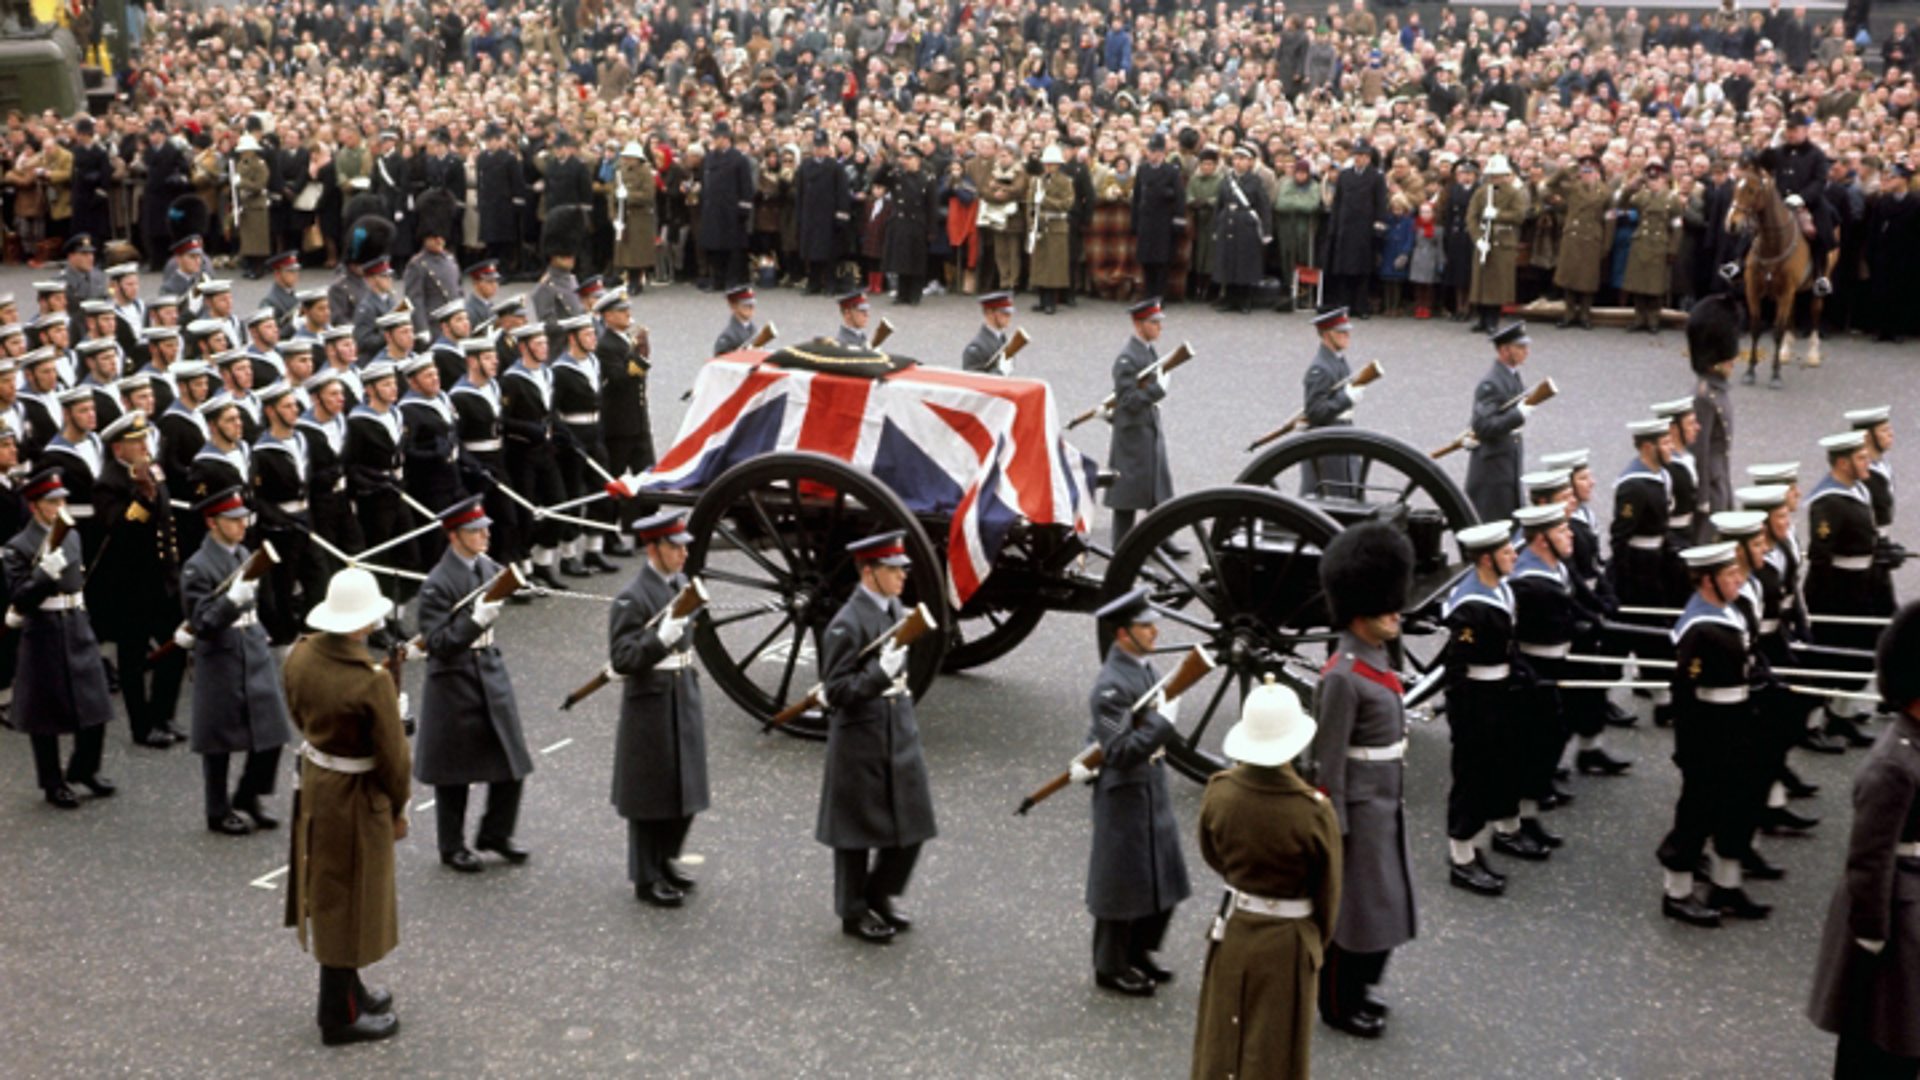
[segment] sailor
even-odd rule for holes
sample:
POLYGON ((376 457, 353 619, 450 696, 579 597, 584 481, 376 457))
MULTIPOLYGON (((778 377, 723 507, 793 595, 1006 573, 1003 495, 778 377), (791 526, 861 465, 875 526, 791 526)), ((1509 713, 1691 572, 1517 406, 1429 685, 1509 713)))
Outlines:
MULTIPOLYGON (((1613 512, 1609 528, 1612 556, 1608 565, 1613 592, 1622 606, 1667 607, 1679 602, 1676 593, 1675 547, 1668 525, 1672 504, 1671 479, 1666 467, 1672 448, 1671 424, 1667 420, 1651 419, 1630 422, 1627 427, 1637 453, 1614 483, 1613 512)), ((1664 635, 1638 634, 1622 637, 1620 648, 1651 658, 1667 658, 1671 654, 1664 635)), ((1670 723, 1671 708, 1664 689, 1653 691, 1656 724, 1670 723)), ((1620 623, 1648 623, 1645 617, 1621 616, 1620 623)))
POLYGON ((1527 360, 1530 342, 1524 322, 1511 324, 1490 335, 1496 351, 1495 363, 1475 388, 1470 426, 1475 444, 1470 452, 1466 492, 1484 521, 1510 516, 1524 502, 1519 481, 1525 464, 1524 445, 1520 431, 1534 407, 1521 399, 1527 390, 1517 370, 1527 360))
MULTIPOLYGON (((403 502, 404 422, 395 404, 398 398, 397 373, 389 361, 378 358, 360 369, 364 398, 350 413, 341 455, 363 540, 369 545, 380 545, 401 536, 407 529, 403 502)), ((404 567, 414 565, 412 541, 406 541, 386 550, 391 563, 404 567)), ((404 595, 405 587, 395 589, 404 595)))
POLYGON ((235 347, 246 341, 246 335, 234 307, 231 280, 209 280, 200 287, 200 293, 203 299, 203 307, 199 315, 199 320, 217 323, 225 334, 228 348, 235 347))
POLYGON ((19 448, 22 461, 35 461, 46 446, 61 430, 64 425, 58 378, 58 354, 50 347, 38 347, 19 358, 18 364, 20 376, 16 400, 26 419, 24 431, 20 438, 19 448))
MULTIPOLYGON (((1445 655, 1447 678, 1447 719, 1451 735, 1450 786, 1446 806, 1450 885, 1483 895, 1502 895, 1507 879, 1485 861, 1493 822, 1518 817, 1510 750, 1521 688, 1515 673, 1513 649, 1514 599, 1505 580, 1516 560, 1511 520, 1472 525, 1455 533, 1462 560, 1472 568, 1452 589, 1441 611, 1449 634, 1445 655)), ((1532 840, 1517 832, 1515 842, 1532 847, 1532 840)))
MULTIPOLYGON (((1820 439, 1830 470, 1806 497, 1810 532, 1804 593, 1809 615, 1890 616, 1895 607, 1890 578, 1876 573, 1875 564, 1880 542, 1867 483, 1872 467, 1866 430, 1856 429, 1820 439)), ((1873 739, 1860 730, 1859 719, 1869 711, 1852 699, 1838 699, 1827 704, 1826 733, 1857 747, 1871 746, 1873 739)), ((1815 637, 1824 645, 1866 648, 1877 638, 1876 628, 1814 622, 1815 637)))
MULTIPOLYGON (((607 471, 623 480, 653 467, 656 459, 649 409, 650 338, 645 327, 635 325, 629 297, 624 287, 616 287, 603 294, 594 306, 601 325, 594 351, 602 381, 600 430, 607 471)), ((618 495, 614 501, 603 501, 590 506, 589 514, 598 520, 630 525, 639 507, 638 500, 618 495)), ((634 554, 632 543, 616 532, 603 539, 603 550, 609 554, 624 557, 634 554)))
MULTIPOLYGON (((1353 375, 1345 354, 1352 337, 1347 308, 1339 307, 1317 315, 1312 321, 1320 343, 1302 379, 1307 429, 1354 425, 1353 413, 1365 392, 1365 386, 1338 386, 1353 375)), ((1326 498, 1353 497, 1360 459, 1352 456, 1330 456, 1310 459, 1302 463, 1301 494, 1326 498)))
POLYGON ((138 338, 140 330, 147 326, 147 303, 139 297, 139 263, 128 262, 109 267, 106 272, 109 288, 108 298, 117 317, 115 335, 123 350, 135 365, 145 363, 146 357, 138 338))
MULTIPOLYGON (((518 344, 521 359, 501 376, 505 462, 513 489, 538 506, 554 506, 566 498, 564 481, 559 467, 552 376, 545 364, 549 345, 544 325, 536 322, 517 327, 511 334, 518 344)), ((564 587, 555 572, 558 550, 567 540, 566 526, 549 518, 533 523, 529 553, 532 567, 529 579, 552 590, 564 587)))
POLYGON ((371 350, 357 329, 355 334, 356 350, 369 361, 384 359, 397 369, 414 354, 416 340, 410 314, 402 311, 393 311, 381 315, 371 321, 378 341, 371 350))
POLYGON ((834 339, 841 344, 857 348, 869 348, 869 343, 866 328, 870 319, 870 308, 864 292, 857 290, 835 297, 841 322, 834 339))
POLYGON ((271 309, 262 307, 247 315, 242 321, 246 339, 242 350, 251 360, 251 386, 262 389, 286 377, 285 361, 278 351, 281 337, 280 325, 271 309))
MULTIPOLYGON (((1168 393, 1170 373, 1157 369, 1159 358, 1156 344, 1162 333, 1163 314, 1159 298, 1150 298, 1129 307, 1133 331, 1112 365, 1113 398, 1112 425, 1107 464, 1119 477, 1106 493, 1106 501, 1113 514, 1112 543, 1116 551, 1140 512, 1151 510, 1174 496, 1165 438, 1158 404, 1168 393), (1141 379, 1151 371, 1154 375, 1141 386, 1141 379)), ((1162 551, 1176 559, 1188 555, 1188 550, 1170 539, 1162 543, 1162 551)))
MULTIPOLYGON (((190 491, 189 479, 192 463, 206 440, 206 425, 198 410, 209 394, 210 367, 200 360, 183 360, 173 364, 169 370, 177 394, 175 400, 160 416, 156 424, 161 434, 161 462, 169 487, 175 492, 185 494, 190 491)), ((181 519, 183 545, 186 539, 185 521, 181 519)), ((200 536, 195 528, 193 538, 196 545, 200 536)))
MULTIPOLYGON (((496 378, 498 359, 495 340, 491 335, 465 339, 460 344, 467 364, 466 375, 448 392, 456 414, 456 435, 459 440, 463 487, 484 494, 485 515, 493 520, 487 554, 499 563, 518 566, 527 580, 533 579, 529 551, 531 520, 525 508, 504 493, 498 485, 509 482, 503 441, 504 407, 501 387, 496 378)), ((528 598, 518 591, 509 600, 524 603, 528 598)))
POLYGON ((1710 531, 1704 516, 1696 516, 1703 501, 1696 462, 1692 450, 1701 430, 1692 396, 1652 405, 1651 411, 1654 416, 1667 421, 1671 427, 1673 450, 1664 466, 1669 478, 1672 501, 1668 525, 1676 548, 1691 546, 1710 531))
MULTIPOLYGON (((403 425, 403 488, 414 501, 437 513, 461 500, 467 494, 461 482, 455 408, 439 382, 439 369, 433 358, 415 354, 398 367, 408 389, 396 406, 403 425)), ((413 541, 414 554, 420 567, 430 567, 439 561, 445 539, 436 533, 428 533, 413 541)))
MULTIPOLYGON (((607 456, 602 433, 601 415, 603 382, 596 350, 598 337, 591 314, 581 314, 562 319, 558 327, 562 351, 551 366, 552 406, 559 422, 554 429, 560 447, 559 462, 568 501, 603 490, 602 473, 607 456)), ((574 576, 616 572, 617 568, 603 555, 604 535, 601 529, 575 526, 562 552, 561 573, 574 576)))
MULTIPOLYGON (((1769 617, 1778 619, 1778 634, 1763 635, 1762 644, 1775 664, 1788 664, 1793 645, 1813 641, 1812 625, 1807 617, 1804 593, 1806 558, 1793 530, 1793 516, 1800 502, 1796 476, 1799 463, 1767 463, 1747 467, 1755 485, 1735 491, 1740 509, 1767 511, 1769 546, 1761 574, 1765 595, 1778 609, 1769 617)), ((1843 754, 1847 743, 1825 732, 1826 710, 1807 713, 1796 743, 1800 747, 1821 754, 1843 754)), ((1810 797, 1819 788, 1801 781, 1790 768, 1782 771, 1781 778, 1792 798, 1810 797)))
POLYGON ((472 335, 465 299, 457 297, 432 310, 431 321, 433 332, 428 351, 439 372, 441 387, 451 387, 464 376, 466 369, 465 357, 458 342, 472 335))
POLYGON ((747 346, 759 329, 754 321, 755 295, 753 289, 746 285, 739 285, 727 290, 726 295, 730 318, 713 344, 713 355, 717 356, 726 354, 747 346))
POLYGON ((307 538, 313 529, 308 488, 310 466, 308 449, 309 437, 297 428, 303 411, 295 384, 279 381, 259 395, 267 425, 253 446, 248 480, 258 518, 258 535, 273 546, 280 560, 269 570, 259 608, 260 619, 275 649, 290 647, 304 624, 305 608, 318 600, 297 601, 296 587, 315 578, 307 564, 314 556, 307 538))
MULTIPOLYGON (((249 492, 248 481, 251 471, 251 444, 245 440, 243 414, 232 398, 224 394, 218 394, 201 405, 199 410, 206 429, 206 440, 195 457, 189 472, 188 495, 196 504, 231 488, 240 488, 244 500, 249 492)), ((196 552, 203 536, 198 529, 192 534, 196 552)))
POLYGON ((93 486, 103 467, 106 451, 98 435, 92 390, 86 386, 79 386, 61 393, 57 399, 62 409, 63 422, 58 435, 50 440, 35 461, 37 467, 53 467, 60 470, 64 487, 70 492, 67 513, 75 520, 85 564, 90 567, 103 539, 104 531, 94 514, 93 486))
MULTIPOLYGON (((1543 470, 1568 472, 1567 486, 1559 497, 1568 504, 1568 520, 1574 536, 1574 553, 1568 564, 1572 573, 1597 601, 1601 612, 1613 620, 1620 604, 1614 593, 1606 557, 1592 503, 1597 483, 1590 466, 1590 451, 1584 448, 1544 456, 1540 459, 1543 470)), ((1591 725, 1597 715, 1601 723, 1630 728, 1638 718, 1610 700, 1605 691, 1570 690, 1562 696, 1569 703, 1573 729, 1583 749, 1600 748, 1601 731, 1591 725)))
POLYGON ((1171 981, 1173 975, 1154 961, 1177 904, 1192 892, 1180 844, 1180 827, 1172 806, 1161 751, 1180 736, 1176 729, 1178 700, 1167 700, 1151 662, 1159 615, 1148 599, 1149 588, 1143 585, 1101 607, 1095 616, 1113 629, 1105 660, 1088 696, 1092 719, 1087 741, 1101 748, 1104 760, 1095 775, 1076 759, 1074 776, 1092 782, 1092 838, 1085 901, 1094 918, 1093 961, 1096 985, 1127 996, 1152 996, 1158 983, 1171 981))
MULTIPOLYGON (((347 435, 349 403, 345 383, 339 372, 328 367, 309 378, 303 388, 309 405, 298 421, 298 431, 303 438, 307 462, 307 492, 313 536, 342 552, 359 552, 365 548, 348 487, 346 464, 343 459, 347 435)), ((309 605, 324 596, 334 563, 316 556, 307 560, 301 587, 309 605)))
POLYGON ((295 295, 297 303, 296 315, 283 329, 283 337, 289 339, 319 340, 326 329, 332 325, 331 301, 327 290, 318 287, 299 290, 295 295))
POLYGON ((1001 375, 1011 375, 1011 361, 1003 355, 1008 342, 1007 328, 1011 323, 1014 309, 1013 296, 1011 292, 992 292, 979 297, 983 323, 981 328, 963 350, 962 365, 964 370, 1001 375))

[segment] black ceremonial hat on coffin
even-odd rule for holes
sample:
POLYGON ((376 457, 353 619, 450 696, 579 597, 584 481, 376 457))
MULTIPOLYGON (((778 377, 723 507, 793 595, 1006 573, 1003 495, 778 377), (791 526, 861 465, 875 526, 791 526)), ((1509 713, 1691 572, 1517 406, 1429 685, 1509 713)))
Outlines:
POLYGON ((1913 702, 1920 699, 1920 602, 1910 602, 1897 613, 1879 639, 1876 650, 1878 687, 1881 697, 1896 710, 1903 711, 1913 702))
POLYGON ((781 367, 869 378, 879 378, 918 364, 917 360, 865 346, 850 345, 832 339, 817 338, 783 348, 766 357, 766 362, 781 367))
POLYGON ((1348 527, 1327 544, 1320 563, 1320 580, 1335 628, 1343 628, 1355 618, 1381 615, 1401 611, 1408 601, 1414 557, 1410 542, 1397 528, 1381 522, 1367 522, 1348 527))
POLYGON ((1717 294, 1698 301, 1689 311, 1686 329, 1690 364, 1695 374, 1705 374, 1718 363, 1738 357, 1740 350, 1739 340, 1742 317, 1730 294, 1717 294))

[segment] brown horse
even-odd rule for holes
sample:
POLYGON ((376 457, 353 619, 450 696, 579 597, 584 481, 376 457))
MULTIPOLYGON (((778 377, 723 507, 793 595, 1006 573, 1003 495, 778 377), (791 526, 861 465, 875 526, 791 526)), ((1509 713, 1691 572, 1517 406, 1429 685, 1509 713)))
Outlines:
POLYGON ((1780 195, 1771 174, 1761 161, 1751 161, 1743 165, 1727 220, 1728 231, 1751 226, 1757 234, 1743 264, 1750 344, 1746 352, 1748 367, 1742 381, 1747 385, 1755 384, 1764 304, 1773 303, 1772 332, 1774 348, 1770 389, 1783 388, 1782 361, 1792 359, 1789 339, 1798 293, 1809 291, 1811 337, 1806 365, 1813 368, 1821 364, 1819 330, 1823 298, 1812 293, 1812 251, 1793 214, 1780 195))

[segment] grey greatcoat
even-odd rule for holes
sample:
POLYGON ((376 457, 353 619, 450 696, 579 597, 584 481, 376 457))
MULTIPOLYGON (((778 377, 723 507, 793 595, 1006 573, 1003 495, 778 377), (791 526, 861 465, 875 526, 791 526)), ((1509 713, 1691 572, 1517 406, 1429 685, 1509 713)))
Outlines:
POLYGON ((1920 843, 1920 723, 1903 713, 1888 725, 1856 774, 1853 795, 1854 814, 1843 878, 1831 899, 1817 960, 1808 1014, 1815 1026, 1833 1033, 1863 1037, 1885 1052, 1904 1057, 1920 1057, 1920 931, 1920 859, 1896 856, 1896 844, 1920 843), (1877 956, 1858 946, 1857 938, 1887 943, 1877 956))
POLYGON ((419 783, 438 786, 504 782, 522 779, 533 771, 510 678, 491 633, 472 620, 472 603, 455 608, 466 596, 494 581, 501 567, 483 554, 470 565, 449 547, 422 584, 417 609, 419 632, 424 639, 427 654, 413 772, 419 783))
POLYGON ((758 330, 757 324, 750 320, 744 323, 730 316, 726 325, 716 339, 713 348, 713 355, 718 356, 746 347, 758 330))
POLYGON ((1180 842, 1179 825, 1171 804, 1164 765, 1154 753, 1179 736, 1172 723, 1155 710, 1134 717, 1133 706, 1158 680, 1153 670, 1141 660, 1113 646, 1088 696, 1092 719, 1088 739, 1103 748, 1104 762, 1092 789, 1092 840, 1085 896, 1088 911, 1097 919, 1136 920, 1170 910, 1192 892, 1180 842))
MULTIPOLYGON (((1352 374, 1345 355, 1333 352, 1323 341, 1316 352, 1303 378, 1304 405, 1308 429, 1332 426, 1353 426, 1352 411, 1355 405, 1344 389, 1335 389, 1336 385, 1352 374)), ((1357 480, 1358 458, 1343 455, 1310 459, 1302 468, 1302 494, 1349 497, 1358 494, 1347 487, 1357 480)))
POLYGON ((1107 467, 1119 475, 1107 493, 1107 506, 1120 510, 1148 510, 1173 497, 1173 487, 1157 402, 1167 395, 1162 382, 1153 379, 1143 388, 1138 385, 1139 376, 1158 359, 1156 348, 1135 335, 1130 337, 1112 366, 1115 399, 1107 467))
POLYGON ((836 849, 898 848, 921 843, 937 835, 929 782, 911 700, 902 683, 889 680, 879 666, 880 648, 861 656, 869 643, 887 632, 905 613, 895 614, 875 595, 859 587, 831 620, 821 645, 821 667, 829 710, 829 733, 816 833, 817 842, 836 849))
POLYGON ((1406 722, 1402 698, 1387 652, 1342 630, 1334 660, 1323 675, 1313 702, 1318 728, 1314 746, 1318 783, 1334 807, 1344 840, 1342 899, 1332 940, 1350 953, 1387 951, 1414 938, 1416 915, 1404 809, 1404 760, 1360 761, 1349 758, 1348 747, 1387 747, 1406 739, 1406 722))
POLYGON ((1475 389, 1470 426, 1478 444, 1470 453, 1465 490, 1484 522, 1508 517, 1523 503, 1520 480, 1525 465, 1523 439, 1519 432, 1525 421, 1518 407, 1506 404, 1527 390, 1516 369, 1496 361, 1475 389))
POLYGON ((1695 511, 1717 512, 1732 509, 1734 487, 1730 465, 1731 445, 1733 434, 1733 409, 1727 380, 1715 373, 1701 376, 1696 386, 1694 405, 1700 428, 1694 447, 1696 466, 1699 472, 1695 511))
POLYGON ((106 723, 113 714, 99 648, 85 610, 41 611, 41 603, 59 595, 79 595, 84 588, 85 570, 78 530, 69 530, 61 547, 68 564, 56 581, 35 567, 47 530, 32 518, 0 551, 11 605, 26 621, 18 630, 18 653, 11 716, 15 728, 28 735, 73 734, 83 728, 106 723))
POLYGON ((664 579, 649 561, 616 599, 610 616, 609 659, 615 673, 624 676, 614 761, 611 801, 620 815, 631 820, 669 820, 692 817, 710 806, 701 687, 697 671, 691 664, 674 669, 658 667, 667 658, 681 664, 691 655, 693 634, 690 626, 671 649, 662 644, 650 620, 670 603, 687 582, 683 574, 664 579))
POLYGON ((997 354, 1006 344, 1008 335, 983 324, 974 337, 963 349, 962 366, 965 371, 998 374, 994 361, 997 354))
POLYGON ((1214 219, 1213 278, 1219 284, 1234 286, 1258 284, 1264 274, 1264 249, 1272 230, 1272 195, 1266 191, 1257 174, 1250 170, 1243 174, 1236 171, 1226 172, 1220 182, 1214 219))
POLYGON ((243 544, 230 549, 209 534, 181 569, 181 598, 188 626, 195 639, 192 652, 194 663, 190 749, 199 754, 271 750, 287 744, 293 734, 282 692, 280 674, 272 656, 268 635, 253 606, 243 611, 229 597, 224 586, 252 554, 243 544))

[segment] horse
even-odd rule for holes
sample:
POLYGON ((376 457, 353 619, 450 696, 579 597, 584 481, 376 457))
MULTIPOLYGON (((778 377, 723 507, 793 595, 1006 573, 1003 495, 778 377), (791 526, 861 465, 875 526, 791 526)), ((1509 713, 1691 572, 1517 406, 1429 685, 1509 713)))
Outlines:
POLYGON ((1771 323, 1774 348, 1770 389, 1782 389, 1781 365, 1792 358, 1789 340, 1797 294, 1809 291, 1810 335, 1806 367, 1818 367, 1821 362, 1819 328, 1824 299, 1810 290, 1813 280, 1812 249, 1774 183, 1763 157, 1743 164, 1727 219, 1728 232, 1752 225, 1757 233, 1743 265, 1750 345, 1746 351, 1748 367, 1742 381, 1744 385, 1755 385, 1760 333, 1763 326, 1763 305, 1771 299, 1774 306, 1771 323))

